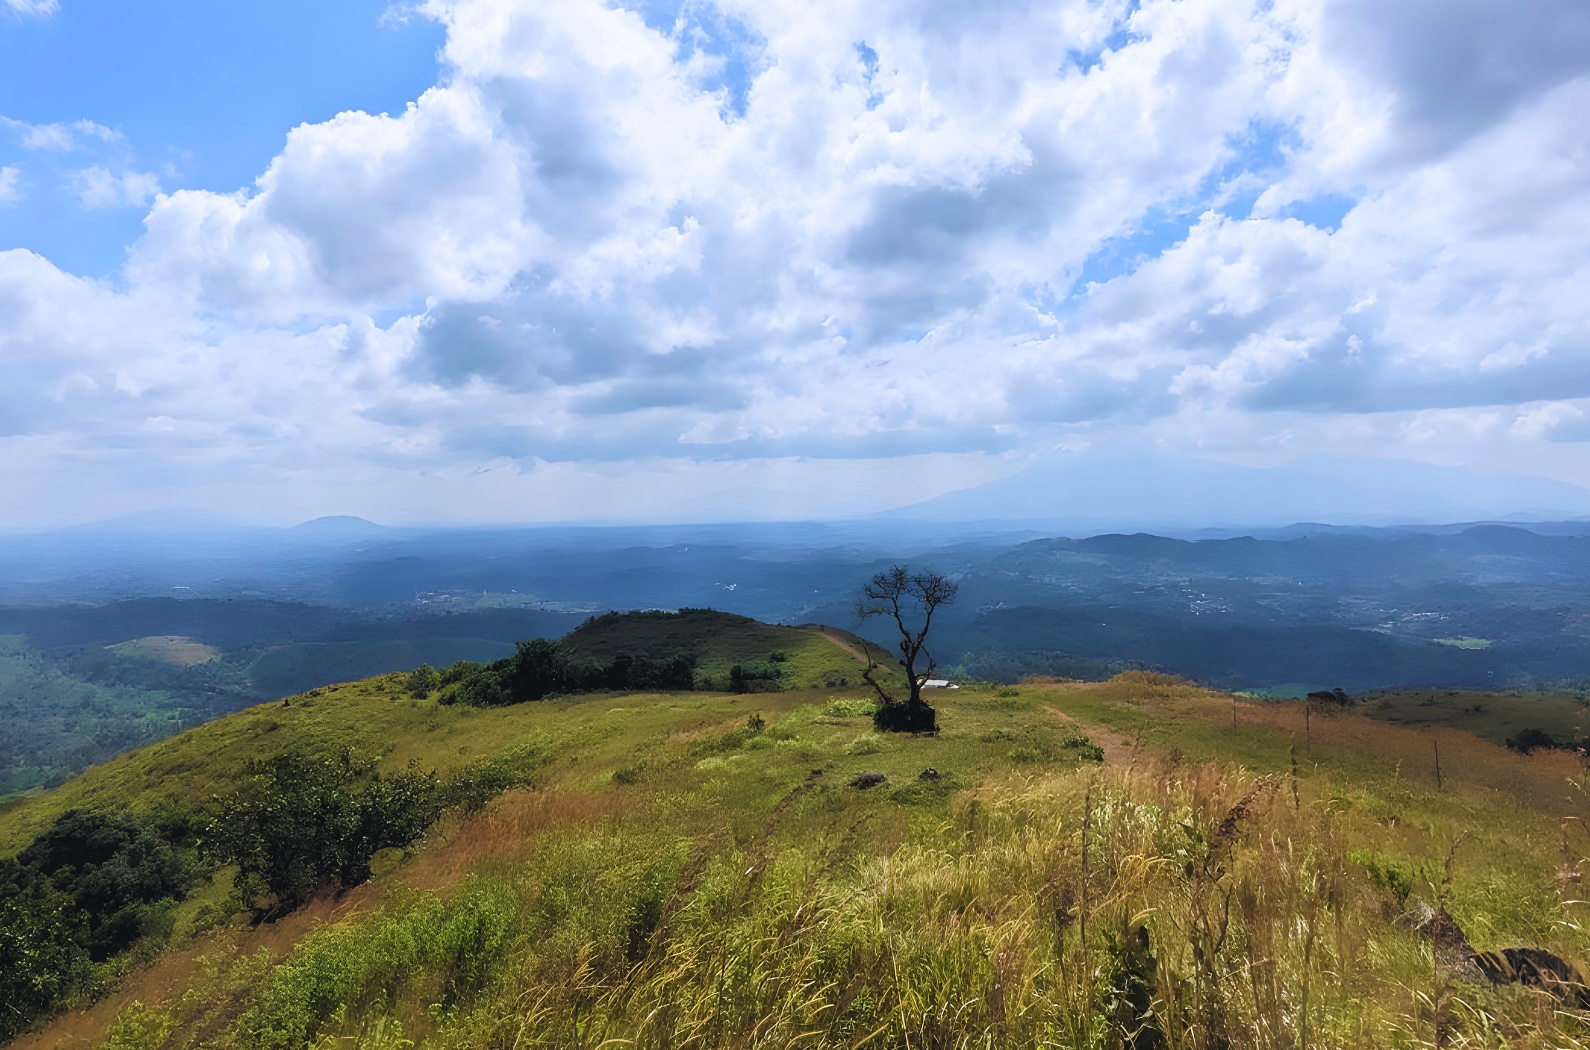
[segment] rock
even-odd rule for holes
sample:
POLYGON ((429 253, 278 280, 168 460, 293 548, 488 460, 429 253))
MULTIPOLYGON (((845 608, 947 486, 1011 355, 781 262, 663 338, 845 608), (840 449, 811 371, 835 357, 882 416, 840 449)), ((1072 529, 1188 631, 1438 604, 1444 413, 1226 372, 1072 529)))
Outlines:
POLYGON ((878 771, 862 771, 850 782, 851 786, 864 790, 885 783, 887 779, 886 775, 878 771))
POLYGON ((936 783, 942 780, 942 774, 932 767, 923 770, 919 775, 919 780, 923 781, 936 783))
POLYGON ((1431 936, 1437 964, 1462 976, 1483 977, 1495 984, 1518 984, 1547 991, 1568 1002, 1582 1007, 1590 1004, 1590 977, 1577 963, 1564 959, 1545 949, 1530 947, 1508 947, 1493 951, 1474 951, 1464 933, 1442 905, 1434 909, 1420 901, 1410 914, 1417 928, 1427 929, 1431 936))
POLYGON ((1494 984, 1516 983, 1549 991, 1561 998, 1581 1005, 1590 1000, 1590 979, 1578 966, 1543 949, 1526 947, 1510 947, 1495 951, 1476 952, 1472 957, 1475 964, 1494 984))

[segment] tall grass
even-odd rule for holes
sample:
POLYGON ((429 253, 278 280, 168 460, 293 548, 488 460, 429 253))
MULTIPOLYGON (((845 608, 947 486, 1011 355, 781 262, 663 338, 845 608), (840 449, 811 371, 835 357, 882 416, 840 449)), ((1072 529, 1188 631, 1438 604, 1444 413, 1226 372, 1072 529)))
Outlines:
MULTIPOLYGON (((418 1046, 442 1048, 759 1047, 1014 1047, 1253 1048, 1590 1045, 1590 1018, 1568 1004, 1523 990, 1497 990, 1438 969, 1428 935, 1417 928, 1421 907, 1443 900, 1478 944, 1506 936, 1581 957, 1590 943, 1546 865, 1451 852, 1452 871, 1406 863, 1361 847, 1383 824, 1318 778, 1294 798, 1291 783, 1214 764, 1164 763, 1013 776, 961 795, 938 821, 918 821, 886 850, 857 848, 856 825, 812 779, 774 810, 761 832, 740 835, 633 814, 543 832, 519 859, 450 893, 428 893, 319 930, 240 998, 236 1020, 208 1043, 260 1048, 418 1046)), ((124 1025, 152 1035, 144 1050, 202 1045, 183 1025, 140 1006, 124 1025)))

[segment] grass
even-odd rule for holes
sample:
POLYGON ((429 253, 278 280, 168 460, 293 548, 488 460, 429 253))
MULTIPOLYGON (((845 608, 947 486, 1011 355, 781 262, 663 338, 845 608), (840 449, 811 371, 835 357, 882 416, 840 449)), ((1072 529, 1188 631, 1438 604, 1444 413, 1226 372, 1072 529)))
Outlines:
POLYGON ((1590 850, 1583 770, 1564 752, 1520 756, 1457 729, 1402 726, 1351 713, 1302 721, 1301 706, 1248 702, 1137 671, 1100 683, 1037 683, 936 694, 942 731, 936 738, 875 735, 860 690, 592 697, 490 710, 444 708, 406 697, 393 677, 346 685, 232 716, 113 762, 0 814, 6 853, 68 805, 150 806, 162 798, 204 799, 255 753, 305 744, 354 746, 389 763, 456 767, 532 742, 551 756, 535 786, 437 828, 420 850, 372 882, 264 927, 228 924, 174 947, 96 1006, 63 1016, 18 1046, 82 1044, 160 1050, 194 1047, 430 1048, 655 1046, 812 1047, 1125 1046, 1124 1032, 1151 1022, 1167 1046, 1583 1046, 1590 1028, 1580 1012, 1520 990, 1492 989, 1442 969, 1410 914, 1442 901, 1480 949, 1529 943, 1581 960, 1590 950, 1577 878, 1590 850), (864 791, 850 784, 872 770, 887 780, 864 791))
POLYGON ((1525 728, 1541 728, 1563 742, 1583 738, 1590 727, 1590 709, 1579 695, 1569 693, 1481 692, 1438 690, 1401 690, 1372 693, 1362 709, 1372 718, 1406 726, 1459 729, 1501 745, 1525 728))

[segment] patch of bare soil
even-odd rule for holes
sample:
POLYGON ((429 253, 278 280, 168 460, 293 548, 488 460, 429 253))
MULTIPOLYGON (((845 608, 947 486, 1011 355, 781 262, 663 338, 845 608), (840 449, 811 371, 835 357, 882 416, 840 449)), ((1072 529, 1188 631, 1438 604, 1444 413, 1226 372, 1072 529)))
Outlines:
POLYGON ((1129 766, 1143 755, 1142 748, 1133 741, 1121 737, 1101 726, 1084 724, 1071 716, 1049 705, 1042 705, 1042 709, 1057 721, 1065 725, 1076 726, 1085 733, 1092 742, 1102 748, 1105 754, 1105 764, 1112 765, 1129 766))

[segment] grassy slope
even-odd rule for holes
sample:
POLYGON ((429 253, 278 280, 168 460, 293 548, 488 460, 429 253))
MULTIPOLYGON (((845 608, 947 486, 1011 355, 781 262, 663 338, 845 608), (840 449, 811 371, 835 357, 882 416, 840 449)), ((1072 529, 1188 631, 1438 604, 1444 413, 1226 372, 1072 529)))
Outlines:
POLYGON ((1581 700, 1582 694, 1496 692, 1464 692, 1444 690, 1398 690, 1371 694, 1364 711, 1372 717, 1401 725, 1460 729, 1500 745, 1526 728, 1539 728, 1564 741, 1582 738, 1590 727, 1590 710, 1581 700))
MULTIPOLYGON (((229 694, 218 698, 210 679, 221 680, 228 665, 209 659, 220 651, 187 638, 148 637, 112 646, 104 652, 122 660, 112 668, 124 683, 111 688, 62 671, 20 636, 0 635, 0 715, 27 716, 20 731, 0 747, 0 807, 6 796, 63 778, 122 749, 145 744, 249 701, 229 694), (183 688, 151 689, 136 673, 144 664, 159 670, 183 688), (201 706, 197 694, 204 694, 209 707, 201 706)), ((779 688, 857 684, 861 664, 841 646, 859 649, 861 641, 842 631, 826 629, 839 645, 810 630, 768 625, 732 615, 712 613, 702 617, 672 617, 663 622, 631 617, 586 632, 577 640, 588 655, 609 659, 619 651, 651 650, 656 656, 686 650, 701 652, 700 672, 722 687, 733 664, 765 662, 774 649, 788 654, 779 688)), ((314 684, 360 680, 387 668, 448 664, 456 658, 487 662, 512 653, 511 643, 489 638, 433 637, 422 633, 411 638, 303 643, 273 646, 249 656, 249 665, 232 668, 231 687, 246 679, 255 699, 295 692, 314 684)), ((450 619, 415 625, 415 631, 439 631, 450 619)), ((875 657, 887 663, 890 659, 874 646, 875 657)))
POLYGON ((861 645, 868 645, 882 664, 894 663, 880 648, 836 628, 817 629, 766 624, 749 618, 710 610, 686 610, 676 615, 635 613, 597 618, 572 632, 565 640, 580 655, 606 662, 623 652, 659 659, 691 651, 698 656, 697 677, 723 687, 732 665, 766 664, 773 653, 782 653, 787 659, 778 665, 784 672, 779 685, 784 688, 811 688, 858 684, 862 664, 858 657, 861 645))
MULTIPOLYGON (((264 929, 226 928, 181 946, 90 1011, 66 1015, 20 1047, 99 1039, 119 1013, 121 1046, 305 1045, 320 1035, 348 1035, 352 1047, 392 1046, 396 1028, 427 1046, 594 1045, 607 1038, 677 1041, 690 1029, 704 1045, 737 1045, 755 1027, 766 1045, 854 1045, 876 1028, 878 1045, 949 1045, 965 1034, 998 1045, 1084 1045, 1103 992, 1076 981, 1080 963, 1108 970, 1111 937, 1145 908, 1168 986, 1200 988, 1190 950, 1200 913, 1234 915, 1217 999, 1246 1042, 1289 1041, 1305 1021, 1315 1045, 1357 1045, 1402 1030, 1404 1046, 1432 1038, 1416 997, 1433 992, 1428 945, 1393 920, 1400 908, 1348 853, 1373 849, 1432 901, 1454 841, 1450 907, 1480 948, 1529 942, 1584 957, 1577 888, 1556 873, 1584 862, 1587 841, 1558 830, 1563 817, 1586 816, 1577 763, 1562 753, 1522 758, 1461 732, 1441 731, 1444 789, 1436 791, 1431 734, 1352 715, 1313 719, 1307 751, 1300 707, 1237 703, 1234 729, 1230 696, 1128 674, 1109 682, 940 693, 940 737, 877 739, 865 719, 826 715, 831 698, 861 695, 828 689, 757 695, 598 696, 494 710, 443 708, 402 695, 395 676, 341 686, 235 715, 119 759, 0 814, 0 852, 10 852, 66 807, 204 800, 249 757, 301 745, 351 745, 399 768, 413 758, 445 769, 530 743, 552 754, 536 790, 508 795, 482 816, 439 828, 419 854, 377 881, 264 929), (1222 860, 1224 882, 1182 878, 1182 862, 1266 773, 1280 779, 1249 803, 1248 826, 1222 860), (1102 772, 1062 742, 1081 728, 1109 750, 1102 772), (1054 921, 1090 898, 1090 953, 1080 955, 1075 928, 1054 921), (754 711, 774 728, 748 745, 725 735, 754 711), (865 792, 845 786, 863 768, 888 773, 889 785, 865 792), (1088 875, 1079 875, 1077 846, 1085 807, 1092 822, 1088 875), (947 775, 937 788, 915 779, 929 765, 947 775), (1298 808, 1288 778, 1294 746, 1299 759, 1298 808), (1248 979, 1262 956, 1274 987, 1248 979), (424 945, 477 943, 460 956, 424 945), (1311 982, 1310 1014, 1299 1012, 1305 974, 1311 982)), ((1453 1023, 1484 1045, 1483 1030, 1537 1018, 1535 1005, 1517 996, 1459 984, 1453 1023)), ((1561 1014, 1555 1045, 1576 1045, 1586 1029, 1561 1014)), ((1195 1022, 1180 999, 1165 1005, 1167 1021, 1195 1022)))

